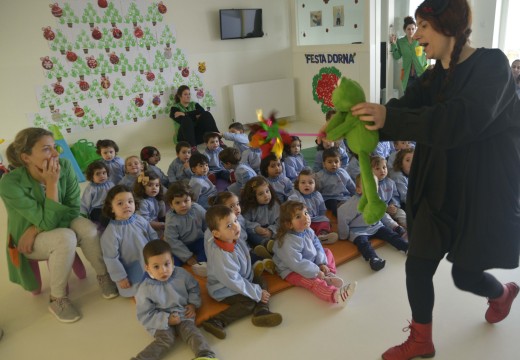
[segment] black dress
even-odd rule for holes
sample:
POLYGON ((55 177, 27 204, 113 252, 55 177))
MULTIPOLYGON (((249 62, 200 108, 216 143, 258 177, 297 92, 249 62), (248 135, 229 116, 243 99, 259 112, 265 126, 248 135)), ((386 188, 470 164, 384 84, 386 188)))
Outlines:
POLYGON ((386 104, 387 114, 385 125, 380 131, 381 138, 388 140, 413 140, 417 143, 409 179, 409 185, 406 209, 410 236, 409 254, 421 258, 440 260, 448 252, 448 260, 467 270, 484 270, 492 268, 514 268, 518 266, 520 247, 520 102, 515 92, 515 86, 507 59, 499 49, 477 49, 468 59, 457 65, 452 78, 444 92, 444 101, 439 101, 437 95, 447 74, 443 69, 432 79, 433 70, 425 73, 422 78, 431 80, 429 87, 420 80, 399 100, 393 99, 386 104))
POLYGON ((170 118, 180 124, 179 130, 177 136, 177 141, 185 141, 189 142, 191 146, 196 146, 204 142, 203 139, 203 135, 207 132, 219 132, 214 119, 211 113, 204 110, 198 103, 192 102, 187 107, 194 110, 188 111, 181 104, 175 104, 171 109, 170 114, 170 118), (181 112, 185 113, 185 116, 180 116, 176 118, 174 117, 175 112, 181 112))

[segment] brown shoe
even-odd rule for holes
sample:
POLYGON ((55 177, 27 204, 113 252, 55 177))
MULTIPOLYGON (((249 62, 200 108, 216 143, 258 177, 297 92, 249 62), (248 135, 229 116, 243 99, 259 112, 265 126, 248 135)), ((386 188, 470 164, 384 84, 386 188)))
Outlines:
POLYGON ((252 321, 253 325, 260 327, 273 327, 279 325, 282 321, 282 316, 278 313, 273 313, 266 309, 258 311, 254 316, 253 314, 252 321))
POLYGON ((220 339, 224 339, 226 337, 226 333, 224 329, 224 325, 218 320, 214 319, 210 319, 202 323, 202 327, 208 332, 220 339))

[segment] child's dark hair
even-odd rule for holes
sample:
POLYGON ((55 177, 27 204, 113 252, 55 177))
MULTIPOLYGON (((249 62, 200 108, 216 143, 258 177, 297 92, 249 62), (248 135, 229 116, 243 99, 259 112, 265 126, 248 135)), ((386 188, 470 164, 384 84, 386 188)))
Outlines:
POLYGON ((95 160, 88 165, 86 171, 85 170, 85 175, 88 181, 92 182, 93 180, 94 173, 96 170, 105 169, 108 177, 110 175, 110 171, 108 167, 103 160, 95 160))
POLYGON ((116 143, 112 140, 108 139, 104 139, 102 140, 98 140, 96 144, 96 149, 97 147, 96 153, 100 155, 101 155, 101 149, 110 147, 113 148, 116 154, 119 152, 119 148, 116 143))
POLYGON ((297 177, 294 181, 294 189, 295 189, 300 192, 299 185, 300 176, 304 175, 305 176, 310 176, 314 179, 315 183, 315 191, 319 190, 319 183, 317 179, 316 180, 316 175, 314 171, 310 168, 308 167, 304 167, 300 172, 297 177))
POLYGON ((378 155, 376 155, 371 157, 371 163, 370 161, 371 167, 372 168, 373 168, 382 164, 386 164, 386 159, 378 155))
POLYGON ((402 172, 403 168, 402 165, 404 158, 407 154, 413 154, 414 152, 414 148, 411 148, 407 149, 402 149, 397 152, 393 165, 393 171, 396 172, 402 172))
POLYGON ((220 134, 216 132, 207 132, 203 134, 203 142, 207 144, 210 140, 214 138, 218 138, 220 141, 221 137, 220 134))
POLYGON ((209 164, 209 160, 207 156, 206 155, 201 153, 196 152, 190 157, 189 161, 189 165, 191 169, 192 169, 199 165, 199 164, 203 165, 205 164, 209 164))
MULTIPOLYGON (((324 148, 323 144, 325 139, 324 139, 318 143, 317 144, 317 150, 328 150, 324 148)), ((338 148, 338 146, 336 142, 333 142, 333 144, 331 148, 338 148)))
POLYGON ((297 211, 302 210, 307 208, 305 204, 301 202, 292 200, 288 200, 281 205, 280 209, 279 226, 276 235, 276 241, 278 241, 280 247, 283 246, 283 240, 285 236, 291 229, 291 223, 294 216, 297 211))
POLYGON ((244 125, 242 123, 238 122, 233 122, 233 123, 229 125, 228 129, 230 130, 233 129, 244 132, 245 130, 244 125))
POLYGON ((327 112, 325 116, 326 122, 328 122, 332 117, 333 116, 336 114, 336 110, 332 109, 328 111, 327 112))
POLYGON ((210 231, 217 230, 220 222, 224 218, 233 214, 233 210, 227 206, 221 205, 214 205, 209 208, 206 213, 205 218, 207 226, 210 231))
POLYGON ((269 154, 261 160, 260 165, 260 172, 263 176, 267 178, 268 176, 268 168, 272 160, 273 161, 278 161, 282 162, 283 160, 278 158, 275 153, 271 153, 269 154))
POLYGON ((243 213, 247 212, 248 210, 255 209, 259 206, 256 197, 256 192, 257 188, 264 185, 268 186, 271 193, 271 200, 268 205, 268 208, 271 209, 275 203, 280 203, 273 188, 269 182, 262 176, 255 176, 247 181, 243 188, 240 196, 242 207, 243 213))
POLYGON ((208 202, 210 206, 217 205, 224 205, 225 202, 229 199, 233 197, 237 197, 238 199, 238 196, 233 193, 228 191, 223 191, 225 192, 219 192, 214 196, 209 197, 208 202))
POLYGON ((193 194, 191 191, 191 189, 188 184, 187 184, 183 181, 176 181, 170 185, 165 195, 165 201, 170 205, 174 198, 179 197, 189 196, 192 200, 193 198, 193 194))
POLYGON ((284 153, 283 151, 284 156, 290 156, 291 154, 291 147, 293 142, 295 141, 299 141, 300 147, 301 148, 302 143, 301 139, 297 136, 291 136, 291 142, 288 144, 284 144, 284 153))
MULTIPOLYGON (((132 190, 129 187, 125 185, 120 184, 115 186, 109 190, 105 199, 104 204, 102 209, 102 213, 106 218, 115 219, 115 215, 112 208, 112 202, 116 195, 120 193, 127 192, 132 193, 133 196, 132 190)), ((138 204, 134 196, 135 205, 135 209, 138 210, 138 204)))
MULTIPOLYGON (((146 194, 146 186, 150 181, 154 180, 158 180, 161 186, 160 179, 158 174, 151 170, 147 171, 143 171, 138 177, 134 185, 133 191, 136 198, 144 199, 148 197, 146 194)), ((164 195, 162 187, 161 187, 158 194, 154 197, 159 201, 163 200, 164 195)))
POLYGON ((148 162, 149 158, 150 158, 156 154, 160 156, 160 153, 158 149, 152 146, 145 146, 147 147, 143 147, 140 153, 140 159, 143 161, 148 162))
POLYGON ((229 163, 233 165, 235 165, 239 164, 241 157, 240 151, 237 149, 233 147, 227 147, 219 153, 219 160, 223 163, 229 163))
POLYGON ((161 255, 166 253, 170 253, 173 258, 172 250, 168 242, 161 240, 150 240, 144 247, 142 253, 143 253, 144 263, 148 266, 148 259, 153 256, 161 255))
POLYGON ((176 154, 179 154, 181 152, 182 148, 187 148, 191 149, 191 145, 186 141, 180 141, 176 144, 175 151, 176 149, 176 154))
POLYGON ((338 150, 334 147, 330 148, 323 151, 322 158, 323 162, 325 162, 327 158, 335 157, 340 158, 340 155, 338 150))

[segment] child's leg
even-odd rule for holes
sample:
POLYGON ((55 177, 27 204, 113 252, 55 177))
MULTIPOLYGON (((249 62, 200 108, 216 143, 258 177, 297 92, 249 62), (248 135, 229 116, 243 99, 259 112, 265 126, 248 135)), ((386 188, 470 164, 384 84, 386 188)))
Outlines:
POLYGON ((266 239, 253 231, 255 230, 247 230, 247 242, 249 246, 250 246, 253 250, 255 246, 259 245, 263 245, 266 241, 268 239, 266 239))
POLYGON ((332 273, 336 274, 336 269, 335 260, 333 254, 330 249, 326 248, 324 248, 327 260, 327 265, 332 273))
POLYGON ((330 200, 325 200, 325 204, 326 208, 332 212, 335 217, 337 217, 338 201, 339 200, 333 199, 328 199, 330 200))
POLYGON ((237 294, 226 298, 221 301, 224 303, 230 305, 227 309, 221 312, 209 320, 215 320, 221 323, 223 327, 224 327, 235 321, 244 317, 251 314, 255 308, 256 302, 252 299, 241 294, 237 294))
POLYGON ((174 328, 171 327, 167 330, 156 330, 154 337, 154 341, 152 342, 133 359, 140 360, 155 360, 160 358, 173 346, 175 339, 174 328))
POLYGON ((398 234, 391 230, 383 226, 373 235, 372 234, 371 238, 377 238, 386 241, 396 248, 401 251, 407 251, 409 246, 407 241, 401 238, 398 234))
POLYGON ((187 245, 188 249, 194 254, 198 262, 207 262, 207 260, 204 248, 204 240, 205 239, 201 238, 187 245))
POLYGON ((331 231, 331 229, 330 222, 326 221, 322 221, 320 222, 311 222, 311 224, 310 226, 317 236, 321 235, 323 232, 328 233, 332 232, 331 231))
MULTIPOLYGON (((358 249, 361 253, 365 260, 369 260, 373 258, 377 257, 377 255, 371 245, 368 236, 362 235, 355 238, 354 243, 357 247, 358 249)), ((372 237, 376 237, 375 235, 372 237)))
POLYGON ((195 325, 194 321, 189 320, 185 320, 176 326, 177 331, 181 338, 192 350, 196 357, 215 357, 216 354, 213 351, 204 336, 201 332, 199 328, 195 325))
POLYGON ((399 208, 397 208, 397 211, 395 215, 391 217, 398 223, 398 224, 406 229, 407 227, 406 214, 404 210, 399 208))
POLYGON ((329 286, 324 280, 316 278, 312 279, 306 278, 295 272, 292 272, 284 279, 288 282, 293 285, 305 288, 311 291, 315 295, 319 298, 325 301, 332 303, 336 303, 335 296, 336 291, 337 293, 337 288, 333 286, 329 286))

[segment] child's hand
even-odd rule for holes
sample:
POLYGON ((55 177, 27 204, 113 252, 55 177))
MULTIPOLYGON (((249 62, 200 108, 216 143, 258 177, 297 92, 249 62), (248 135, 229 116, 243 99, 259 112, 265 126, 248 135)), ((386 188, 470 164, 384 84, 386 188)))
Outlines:
POLYGON ((187 169, 191 169, 189 163, 189 159, 187 159, 183 165, 184 168, 187 169))
POLYGON ((397 212, 397 207, 394 205, 389 205, 387 208, 387 213, 392 216, 394 216, 397 212))
POLYGON ((189 305, 185 306, 186 311, 185 312, 185 317, 190 318, 194 318, 196 315, 196 307, 192 304, 187 304, 189 305))
POLYGON ((131 284, 129 280, 127 279, 129 278, 125 278, 125 279, 118 281, 119 288, 120 286, 122 289, 126 289, 131 287, 131 284))
POLYGON ((193 256, 187 260, 186 263, 191 266, 196 264, 198 263, 197 259, 193 256))
POLYGON ((177 312, 172 312, 174 313, 171 313, 168 319, 168 325, 176 325, 180 323, 181 321, 181 320, 177 312))
POLYGON ((324 272, 320 270, 317 275, 318 280, 319 279, 323 279, 325 278, 325 274, 324 272))
POLYGON ((266 290, 262 290, 261 302, 263 303, 267 303, 269 301, 270 297, 270 293, 266 290))
POLYGON ((260 226, 257 226, 255 229, 255 231, 257 234, 262 236, 265 237, 269 236, 269 230, 260 226))
POLYGON ((327 274, 331 272, 329 267, 325 264, 321 264, 323 265, 319 265, 320 270, 325 274, 327 274))

